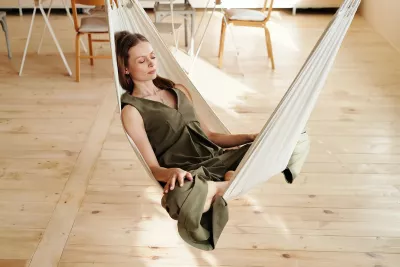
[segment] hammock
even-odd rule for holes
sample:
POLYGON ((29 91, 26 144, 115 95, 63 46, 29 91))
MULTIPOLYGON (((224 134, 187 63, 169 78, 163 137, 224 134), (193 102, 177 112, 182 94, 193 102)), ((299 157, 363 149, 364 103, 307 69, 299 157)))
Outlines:
MULTIPOLYGON (((240 163, 230 184, 223 197, 227 200, 240 196, 271 177, 282 172, 286 168, 300 135, 304 129, 333 64, 337 53, 339 49, 357 10, 361 0, 345 0, 334 16, 291 85, 240 163)), ((159 70, 160 75, 182 84, 189 89, 196 110, 200 113, 205 115, 212 131, 223 133, 229 133, 186 74, 158 33, 153 23, 137 0, 119 0, 118 6, 106 1, 109 20, 109 30, 112 53, 112 62, 114 70, 114 79, 120 111, 121 103, 120 97, 124 92, 119 83, 114 38, 114 33, 120 31, 127 30, 133 33, 141 33, 148 39, 158 54, 159 70)), ((138 149, 127 133, 125 131, 127 137, 135 152, 150 176, 159 185, 138 149)))

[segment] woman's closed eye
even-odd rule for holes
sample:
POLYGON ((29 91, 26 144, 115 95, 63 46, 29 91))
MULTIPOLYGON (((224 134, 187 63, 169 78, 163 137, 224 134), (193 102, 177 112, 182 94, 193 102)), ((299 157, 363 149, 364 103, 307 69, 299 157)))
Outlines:
MULTIPOLYGON (((141 64, 144 63, 145 63, 145 59, 142 59, 137 62, 141 64)), ((152 55, 151 59, 155 59, 157 57, 153 56, 152 55)))

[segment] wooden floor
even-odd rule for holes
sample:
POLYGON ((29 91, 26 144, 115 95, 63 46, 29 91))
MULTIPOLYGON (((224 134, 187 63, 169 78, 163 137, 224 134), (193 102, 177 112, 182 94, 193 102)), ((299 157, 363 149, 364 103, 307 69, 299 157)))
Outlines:
MULTIPOLYGON (((19 78, 18 74, 31 16, 27 14, 22 18, 8 14, 13 58, 10 62, 6 55, 4 35, 0 36, 0 267, 133 267, 249 266, 291 267, 400 267, 400 55, 360 17, 356 17, 343 44, 327 83, 307 126, 312 139, 312 149, 301 176, 293 185, 286 184, 280 176, 274 177, 265 184, 230 204, 230 220, 215 251, 209 252, 198 251, 183 243, 176 231, 176 224, 160 206, 160 194, 139 163, 123 133, 116 109, 111 60, 97 60, 94 67, 82 60, 82 75, 80 84, 68 75, 47 31, 41 55, 35 54, 43 28, 43 18, 37 18, 23 76, 19 78)), ((292 17, 289 12, 275 12, 271 28, 276 67, 272 72, 267 60, 263 30, 233 27, 235 46, 228 30, 223 70, 212 69, 222 77, 214 88, 202 88, 218 115, 232 132, 252 132, 261 129, 333 15, 301 14, 292 17)), ((52 15, 51 20, 74 73, 74 33, 72 25, 65 15, 52 15)), ((217 14, 212 22, 200 56, 212 68, 216 66, 221 17, 217 14)), ((107 43, 96 49, 107 53, 107 43)))

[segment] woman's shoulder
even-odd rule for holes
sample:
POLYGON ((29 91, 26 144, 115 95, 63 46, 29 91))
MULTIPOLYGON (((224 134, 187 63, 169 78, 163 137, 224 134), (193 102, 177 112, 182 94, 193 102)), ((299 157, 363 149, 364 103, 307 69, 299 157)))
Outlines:
POLYGON ((127 105, 123 107, 121 111, 121 119, 123 123, 123 124, 127 125, 138 126, 143 125, 144 121, 142 116, 137 108, 131 105, 127 105))
POLYGON ((131 117, 140 116, 140 113, 136 107, 132 105, 125 105, 121 110, 121 116, 124 117, 131 117))

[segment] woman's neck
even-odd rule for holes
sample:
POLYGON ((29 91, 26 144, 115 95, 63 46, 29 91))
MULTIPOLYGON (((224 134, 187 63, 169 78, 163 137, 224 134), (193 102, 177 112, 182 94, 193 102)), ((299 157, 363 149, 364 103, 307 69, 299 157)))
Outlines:
POLYGON ((135 87, 134 85, 134 89, 132 95, 139 97, 145 97, 150 95, 154 95, 159 89, 155 86, 152 80, 151 81, 141 82, 134 81, 135 87))

